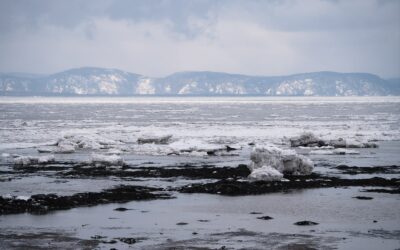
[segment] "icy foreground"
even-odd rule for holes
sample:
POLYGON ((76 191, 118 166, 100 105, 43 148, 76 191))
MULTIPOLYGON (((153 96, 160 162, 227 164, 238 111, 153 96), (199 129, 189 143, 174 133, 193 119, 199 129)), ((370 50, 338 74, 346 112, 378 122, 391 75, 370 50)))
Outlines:
POLYGON ((314 166, 313 162, 309 159, 303 156, 298 154, 293 150, 284 150, 274 146, 269 146, 267 147, 255 148, 251 154, 250 158, 252 162, 249 166, 249 168, 252 172, 249 176, 250 179, 259 180, 272 181, 281 180, 284 174, 293 175, 307 175, 311 174, 314 166))
MULTIPOLYGON (((211 99, 196 101, 192 99, 125 99, 125 104, 119 99, 84 99, 85 103, 73 103, 77 99, 59 98, 56 103, 24 103, 0 104, 0 148, 2 175, 0 180, 3 214, 16 213, 20 215, 1 215, 2 242, 10 242, 4 248, 22 247, 31 248, 47 246, 52 249, 79 248, 75 239, 59 247, 53 244, 72 232, 85 240, 99 240, 99 248, 137 249, 204 248, 280 249, 310 247, 318 249, 354 249, 362 245, 374 249, 395 249, 399 244, 399 186, 399 141, 389 141, 400 139, 400 115, 399 102, 354 103, 354 99, 306 99, 289 98, 285 100, 257 99, 211 99), (310 131, 324 141, 339 140, 379 143, 379 148, 358 149, 324 146, 291 148, 289 138, 302 135, 303 131, 310 131), (55 154, 54 162, 42 164, 29 163, 26 167, 13 165, 14 159, 22 155, 26 156, 15 161, 23 162, 38 161, 40 156, 55 154), (307 164, 306 159, 293 151, 311 158, 316 165, 310 175, 290 175, 290 171, 300 174, 307 164), (305 220, 317 221, 321 225, 313 227, 314 233, 292 223, 305 220), (118 238, 135 237, 136 244, 129 246, 118 238), (54 232, 55 227, 60 234, 50 239, 42 232, 54 232), (280 232, 293 238, 285 239, 270 236, 280 232), (248 169, 250 154, 255 161, 251 164, 252 172, 248 169), (368 196, 374 199, 362 200, 352 198, 368 196), (47 212, 39 217, 28 213, 47 212), (332 237, 338 237, 338 244, 332 244, 332 237), (317 244, 324 238, 329 243, 322 245, 317 244), (137 201, 153 197, 158 200, 137 201), (167 200, 165 194, 176 198, 167 200), (298 241, 299 235, 304 235, 304 239, 298 241), (243 228, 248 231, 238 234, 243 228), (258 248, 253 243, 259 241, 258 248)), ((47 98, 36 98, 40 102, 47 102, 47 98)), ((97 248, 85 245, 81 248, 97 248)))

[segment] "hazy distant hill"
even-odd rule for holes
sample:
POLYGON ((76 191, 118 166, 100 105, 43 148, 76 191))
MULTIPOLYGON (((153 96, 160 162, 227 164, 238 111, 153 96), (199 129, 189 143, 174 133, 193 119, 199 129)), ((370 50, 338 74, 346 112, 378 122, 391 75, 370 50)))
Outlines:
POLYGON ((325 72, 306 73, 279 77, 252 76, 213 72, 180 72, 161 78, 154 78, 113 69, 91 68, 78 68, 46 76, 41 75, 17 74, 0 74, 0 95, 7 95, 206 95, 254 95, 277 96, 329 96, 400 95, 400 79, 385 80, 376 75, 364 73, 347 73, 325 72))

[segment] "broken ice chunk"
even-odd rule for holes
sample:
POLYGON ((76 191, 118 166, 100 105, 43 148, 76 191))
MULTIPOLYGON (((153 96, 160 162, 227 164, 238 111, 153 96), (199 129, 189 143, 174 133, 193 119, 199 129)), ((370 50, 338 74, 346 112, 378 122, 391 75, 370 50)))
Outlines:
POLYGON ((283 174, 274 168, 270 166, 263 166, 260 168, 254 169, 248 177, 250 179, 254 180, 273 181, 278 181, 282 179, 283 178, 283 174))
POLYGON ((125 164, 121 156, 117 155, 106 155, 96 154, 92 154, 91 157, 90 163, 103 165, 110 166, 114 165, 115 166, 121 166, 125 164))
POLYGON ((154 136, 142 137, 137 140, 138 144, 168 144, 170 141, 172 137, 172 135, 167 135, 165 136, 158 136, 160 137, 154 136))
MULTIPOLYGON (((279 173, 283 174, 296 175, 307 175, 312 173, 313 167, 313 162, 309 159, 303 156, 298 154, 293 150, 285 150, 278 148, 274 146, 270 146, 266 147, 260 148, 255 148, 251 154, 250 158, 253 162, 249 165, 249 169, 253 172, 257 170, 266 166, 276 169, 279 173)), ((268 175, 265 176, 268 177, 268 175)))
POLYGON ((14 165, 17 166, 25 166, 41 164, 45 164, 54 162, 55 159, 53 155, 48 155, 44 156, 39 156, 41 157, 33 156, 19 156, 14 159, 14 165))

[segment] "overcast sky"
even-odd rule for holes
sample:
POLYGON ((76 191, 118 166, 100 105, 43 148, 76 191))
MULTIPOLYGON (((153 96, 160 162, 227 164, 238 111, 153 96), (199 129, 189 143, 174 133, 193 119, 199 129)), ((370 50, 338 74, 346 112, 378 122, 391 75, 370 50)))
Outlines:
POLYGON ((177 71, 204 70, 257 75, 279 75, 326 70, 344 72, 365 72, 374 73, 386 78, 400 76, 400 1, 396 0, 319 0, 242 0, 156 0, 127 1, 109 0, 0 0, 0 72, 52 73, 76 67, 90 66, 114 68, 151 76, 163 76, 177 71))

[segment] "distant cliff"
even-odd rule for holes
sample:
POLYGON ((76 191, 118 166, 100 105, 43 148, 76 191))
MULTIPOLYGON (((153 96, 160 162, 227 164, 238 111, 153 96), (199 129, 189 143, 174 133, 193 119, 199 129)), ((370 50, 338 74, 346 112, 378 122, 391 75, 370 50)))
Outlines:
POLYGON ((250 95, 273 96, 366 96, 389 95, 400 95, 400 79, 385 80, 376 75, 364 73, 352 73, 318 72, 274 77, 262 76, 252 76, 213 72, 180 72, 161 78, 148 77, 115 69, 89 68, 78 68, 50 75, 8 74, 0 74, 0 95, 126 95, 200 95, 204 96, 227 95, 250 95))

